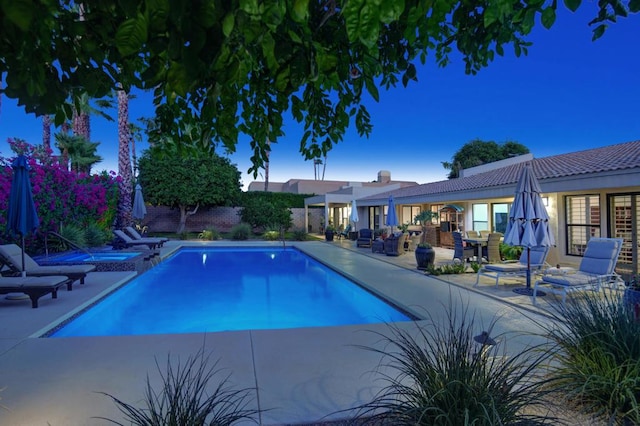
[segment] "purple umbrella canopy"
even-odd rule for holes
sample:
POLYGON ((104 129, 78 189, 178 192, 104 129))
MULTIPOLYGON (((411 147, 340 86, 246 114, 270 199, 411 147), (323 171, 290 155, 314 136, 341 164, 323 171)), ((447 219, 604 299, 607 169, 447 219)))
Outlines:
POLYGON ((549 217, 541 197, 541 189, 531 166, 527 164, 522 170, 516 189, 513 203, 510 210, 504 238, 504 243, 514 246, 521 246, 526 247, 528 252, 527 261, 527 283, 525 289, 515 289, 514 291, 520 294, 531 294, 530 260, 529 256, 531 247, 549 247, 554 245, 555 241, 549 226, 549 217))
POLYGON ((33 198, 32 190, 29 175, 29 168, 26 157, 20 155, 12 162, 13 172, 13 176, 7 212, 7 220, 6 229, 11 234, 20 236, 22 243, 22 275, 26 277, 24 252, 25 250, 25 235, 32 232, 39 227, 40 224, 33 198))

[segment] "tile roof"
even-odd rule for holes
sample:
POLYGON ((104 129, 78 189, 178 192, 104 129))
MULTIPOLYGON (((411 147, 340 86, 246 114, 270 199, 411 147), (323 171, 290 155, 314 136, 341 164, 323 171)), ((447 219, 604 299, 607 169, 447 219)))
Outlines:
POLYGON ((640 168, 640 140, 608 146, 535 159, 529 162, 515 164, 466 177, 422 184, 368 197, 366 199, 380 199, 392 194, 396 197, 407 197, 483 189, 516 183, 520 175, 520 170, 526 163, 531 163, 536 177, 541 183, 546 179, 589 174, 635 168, 640 168))

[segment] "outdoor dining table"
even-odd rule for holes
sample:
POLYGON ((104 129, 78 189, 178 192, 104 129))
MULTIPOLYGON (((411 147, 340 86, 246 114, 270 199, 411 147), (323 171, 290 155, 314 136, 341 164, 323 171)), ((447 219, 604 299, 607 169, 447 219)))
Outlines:
POLYGON ((482 248, 488 244, 488 238, 484 238, 476 237, 474 238, 463 238, 463 241, 472 246, 477 247, 477 261, 481 263, 483 256, 483 252, 482 248))

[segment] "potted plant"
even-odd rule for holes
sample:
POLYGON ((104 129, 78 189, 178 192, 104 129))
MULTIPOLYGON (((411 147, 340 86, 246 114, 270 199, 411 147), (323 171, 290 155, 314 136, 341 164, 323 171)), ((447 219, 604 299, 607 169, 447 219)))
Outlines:
POLYGON ((438 216, 438 213, 430 210, 424 210, 414 217, 414 224, 420 224, 422 231, 420 238, 420 242, 415 249, 415 255, 418 269, 425 270, 429 268, 429 266, 433 266, 435 258, 435 251, 431 245, 426 242, 427 225, 431 223, 432 219, 438 216))
POLYGON ((329 225, 325 228, 325 237, 326 241, 333 241, 335 232, 335 228, 333 226, 329 225))

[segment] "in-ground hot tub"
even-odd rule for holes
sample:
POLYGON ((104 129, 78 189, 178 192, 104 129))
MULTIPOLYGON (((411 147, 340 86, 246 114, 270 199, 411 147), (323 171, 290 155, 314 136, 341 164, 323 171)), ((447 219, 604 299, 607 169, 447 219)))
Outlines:
POLYGON ((91 264, 96 265, 96 271, 102 272, 111 271, 136 271, 140 272, 149 268, 149 252, 139 251, 102 250, 85 252, 85 251, 76 250, 47 256, 41 256, 34 259, 41 265, 59 265, 82 264, 91 264))

